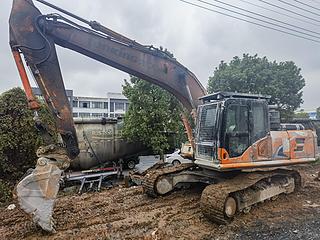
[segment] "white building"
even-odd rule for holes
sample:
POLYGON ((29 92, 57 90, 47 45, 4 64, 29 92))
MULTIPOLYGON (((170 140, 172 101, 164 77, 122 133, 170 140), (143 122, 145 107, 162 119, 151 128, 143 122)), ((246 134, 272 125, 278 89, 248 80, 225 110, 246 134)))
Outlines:
MULTIPOLYGON (((108 92, 105 97, 93 97, 77 96, 73 95, 73 90, 66 90, 67 96, 70 102, 74 118, 100 118, 104 117, 109 118, 123 117, 125 113, 128 109, 129 105, 128 99, 120 93, 114 93, 108 92)), ((41 98, 42 94, 39 88, 32 88, 33 92, 37 97, 41 98)))
POLYGON ((77 96, 73 96, 73 118, 96 118, 107 117, 111 118, 118 117, 122 117, 128 109, 129 104, 128 100, 125 96, 120 93, 112 93, 108 92, 106 97, 91 97, 77 96))

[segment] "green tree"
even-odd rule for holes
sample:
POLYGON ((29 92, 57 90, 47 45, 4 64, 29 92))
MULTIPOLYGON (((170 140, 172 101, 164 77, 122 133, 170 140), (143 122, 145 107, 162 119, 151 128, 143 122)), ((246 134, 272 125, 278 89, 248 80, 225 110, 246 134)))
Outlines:
POLYGON ((309 114, 302 109, 298 112, 295 112, 294 114, 294 118, 305 119, 309 119, 309 114))
POLYGON ((126 80, 123 86, 123 93, 128 99, 130 103, 129 108, 125 116, 124 121, 123 136, 132 141, 140 141, 147 146, 152 148, 155 153, 162 154, 169 149, 169 140, 168 133, 176 133, 179 142, 185 141, 184 127, 181 121, 180 114, 182 113, 183 109, 180 103, 173 95, 159 87, 136 77, 131 77, 130 82, 126 80))
MULTIPOLYGON (((26 171, 28 169, 35 166, 36 160, 36 149, 44 142, 35 127, 33 116, 33 112, 27 107, 27 100, 24 91, 20 88, 14 88, 6 92, 5 92, 0 95, 0 174, 1 178, 0 185, 0 191, 14 185, 23 175, 26 171)), ((48 125, 51 130, 53 134, 55 129, 53 119, 47 108, 43 104, 39 111, 40 119, 48 125)), ((8 196, 8 193, 0 193, 4 196, 8 196)), ((3 197, 0 202, 6 200, 3 197)))
POLYGON ((271 62, 265 57, 261 58, 256 55, 252 56, 248 54, 244 54, 242 58, 234 57, 228 64, 222 61, 214 71, 213 77, 209 77, 208 88, 209 93, 220 91, 234 91, 246 93, 259 93, 269 95, 271 96, 270 104, 277 105, 283 118, 288 118, 292 117, 294 112, 300 105, 303 102, 302 97, 302 89, 305 85, 305 81, 300 72, 302 70, 296 66, 294 62, 290 61, 280 62, 279 63, 275 61, 271 62))

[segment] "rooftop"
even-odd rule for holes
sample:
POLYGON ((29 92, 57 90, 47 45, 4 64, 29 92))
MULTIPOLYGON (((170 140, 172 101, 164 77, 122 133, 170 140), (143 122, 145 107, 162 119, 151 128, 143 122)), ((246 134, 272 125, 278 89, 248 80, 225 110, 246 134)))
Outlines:
POLYGON ((205 101, 203 102, 214 100, 220 100, 228 98, 242 98, 261 99, 269 99, 272 97, 268 95, 256 94, 246 93, 228 92, 218 92, 216 93, 210 94, 202 97, 198 99, 205 101))

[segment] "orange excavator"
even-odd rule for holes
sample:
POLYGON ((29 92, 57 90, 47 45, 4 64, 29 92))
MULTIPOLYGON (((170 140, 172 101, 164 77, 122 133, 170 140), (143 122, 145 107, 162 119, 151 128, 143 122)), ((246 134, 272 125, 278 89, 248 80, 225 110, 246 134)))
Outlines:
POLYGON ((42 15, 31 0, 14 0, 9 22, 10 28, 10 46, 24 86, 30 108, 36 112, 39 107, 33 96, 21 56, 22 54, 56 121, 57 128, 64 144, 44 146, 38 149, 37 154, 39 158, 35 169, 17 184, 16 193, 20 208, 33 217, 34 222, 47 231, 54 231, 52 216, 53 207, 59 188, 59 180, 63 171, 69 167, 70 162, 80 153, 71 112, 62 77, 56 52, 55 45, 69 49, 160 86, 176 96, 188 111, 193 112, 196 128, 193 132, 185 117, 184 123, 195 154, 194 163, 168 167, 159 164, 140 177, 145 193, 154 197, 166 194, 183 184, 200 183, 207 185, 202 193, 200 206, 205 216, 216 222, 223 224, 230 222, 238 212, 248 212, 252 206, 267 199, 272 199, 283 193, 290 193, 302 185, 302 178, 298 171, 286 167, 290 165, 315 162, 316 150, 316 133, 310 130, 280 131, 276 124, 269 118, 268 96, 223 92, 207 95, 205 90, 194 74, 165 52, 152 46, 142 45, 101 25, 95 21, 89 21, 42 0, 36 0, 76 20, 76 22, 58 14, 42 15))

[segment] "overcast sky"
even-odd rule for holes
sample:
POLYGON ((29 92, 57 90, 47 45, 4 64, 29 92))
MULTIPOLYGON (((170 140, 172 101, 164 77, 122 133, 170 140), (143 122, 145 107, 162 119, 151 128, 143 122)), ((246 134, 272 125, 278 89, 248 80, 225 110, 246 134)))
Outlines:
MULTIPOLYGON (((282 61, 293 60, 302 70, 302 74, 306 81, 306 86, 303 90, 304 103, 302 107, 308 110, 320 106, 319 95, 320 83, 319 79, 320 73, 320 44, 311 42, 273 31, 188 5, 177 0, 79 0, 75 1, 67 0, 48 0, 48 1, 87 19, 96 20, 109 28, 146 45, 162 46, 173 52, 178 61, 195 73, 204 86, 207 86, 208 78, 221 60, 229 62, 236 55, 240 56, 244 53, 255 54, 266 56, 270 60, 282 61)), ((128 78, 127 74, 71 51, 58 47, 58 53, 66 87, 74 90, 74 95, 93 96, 106 96, 107 92, 122 92, 123 79, 128 78)), ((11 0, 2 0, 0 10, 0 69, 1 75, 0 92, 21 85, 17 70, 13 61, 8 43, 8 20, 11 8, 11 0)), ((225 2, 243 7, 249 10, 261 13, 315 31, 320 31, 320 26, 316 26, 285 17, 268 11, 259 9, 240 0, 226 0, 225 2)), ((44 13, 57 12, 44 7, 41 3, 36 3, 37 7, 44 13)), ((270 2, 294 11, 299 12, 298 10, 285 5, 276 0, 269 1, 270 2)), ((305 0, 304 2, 320 8, 320 3, 313 0, 305 0)), ((253 3, 272 8, 256 0, 248 0, 253 3)), ((320 18, 308 13, 300 12, 306 16, 320 18)), ((293 0, 286 1, 297 5, 293 0)))

